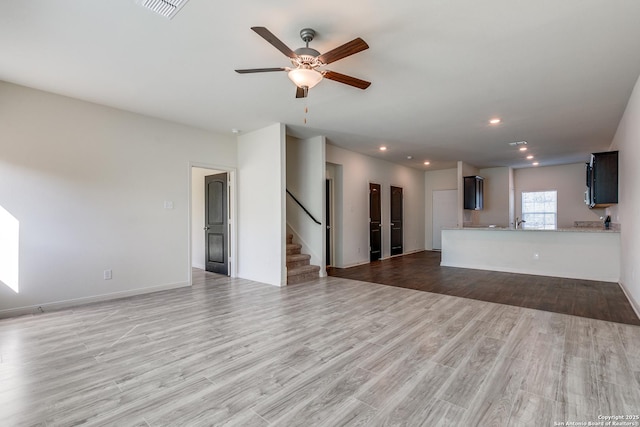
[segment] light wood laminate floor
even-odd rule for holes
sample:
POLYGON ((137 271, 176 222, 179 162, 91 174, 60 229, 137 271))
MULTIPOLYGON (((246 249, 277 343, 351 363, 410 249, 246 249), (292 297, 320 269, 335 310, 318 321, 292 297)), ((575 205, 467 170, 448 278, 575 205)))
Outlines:
POLYGON ((62 426, 79 425, 156 426, 168 425, 305 426, 379 425, 438 426, 553 426, 557 423, 598 421, 598 415, 640 415, 640 327, 340 278, 325 278, 309 283, 282 288, 195 271, 194 286, 37 315, 0 320, 0 426, 62 426))

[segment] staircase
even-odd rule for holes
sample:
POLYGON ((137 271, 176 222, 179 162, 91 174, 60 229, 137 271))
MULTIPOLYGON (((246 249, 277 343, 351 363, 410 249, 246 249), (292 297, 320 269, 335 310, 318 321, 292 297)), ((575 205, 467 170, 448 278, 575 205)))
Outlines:
POLYGON ((288 233, 286 250, 287 284, 289 285, 307 282, 315 279, 319 277, 320 266, 310 265, 310 255, 306 254, 301 254, 301 245, 293 243, 293 235, 288 233))

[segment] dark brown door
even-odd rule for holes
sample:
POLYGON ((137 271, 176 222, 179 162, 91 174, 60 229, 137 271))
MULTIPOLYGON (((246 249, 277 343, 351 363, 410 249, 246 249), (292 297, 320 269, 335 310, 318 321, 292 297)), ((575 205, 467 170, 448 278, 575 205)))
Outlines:
POLYGON ((206 271, 228 275, 228 237, 227 192, 227 173, 222 174, 212 175, 205 177, 205 219, 206 271))
POLYGON ((403 188, 391 186, 390 219, 390 229, 391 255, 403 254, 403 188))
POLYGON ((381 259, 381 248, 382 244, 381 239, 381 186, 378 184, 369 183, 370 190, 369 199, 370 227, 370 261, 375 261, 381 259))
POLYGON ((326 179, 326 209, 325 213, 326 233, 326 259, 325 263, 327 266, 331 265, 331 181, 328 179, 326 179))

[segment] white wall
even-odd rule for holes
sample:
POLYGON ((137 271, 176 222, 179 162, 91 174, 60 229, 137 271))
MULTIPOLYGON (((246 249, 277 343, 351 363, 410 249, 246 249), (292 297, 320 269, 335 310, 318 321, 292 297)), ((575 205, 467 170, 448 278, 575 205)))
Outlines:
POLYGON ((432 171, 427 171, 424 173, 425 191, 425 248, 429 250, 433 249, 433 191, 442 190, 457 190, 457 168, 452 169, 432 171))
POLYGON ((515 205, 516 217, 522 218, 522 191, 535 191, 556 190, 558 201, 558 228, 568 228, 573 227, 575 221, 598 221, 600 217, 604 215, 604 209, 589 209, 584 202, 584 192, 586 188, 585 179, 585 163, 579 163, 557 166, 535 167, 514 170, 515 188, 515 205))
POLYGON ((204 177, 224 172, 208 169, 193 167, 191 179, 192 179, 192 210, 192 249, 191 253, 192 259, 192 266, 197 268, 206 269, 205 238, 205 234, 204 230, 205 224, 205 192, 204 177))
POLYGON ((621 275, 620 282, 636 311, 640 316, 640 197, 638 197, 640 185, 640 126, 640 78, 639 78, 631 95, 623 116, 620 122, 610 150, 619 150, 619 204, 611 208, 612 220, 621 224, 621 275))
POLYGON ((478 211, 478 221, 480 225, 494 225, 502 227, 509 227, 509 200, 510 168, 506 167, 496 167, 494 168, 479 169, 479 176, 484 177, 483 188, 483 210, 478 211))
POLYGON ((0 206, 20 222, 19 293, 0 283, 0 315, 15 314, 39 306, 63 305, 188 285, 190 276, 189 245, 189 199, 190 161, 236 167, 235 139, 186 126, 6 83, 0 82, 0 206), (113 280, 103 280, 103 272, 112 268, 113 280), (173 203, 173 209, 164 209, 165 200, 173 203))
POLYGON ((336 251, 336 267, 346 267, 369 262, 369 182, 381 184, 382 202, 382 229, 383 257, 390 257, 390 185, 402 187, 404 202, 404 252, 407 253, 424 249, 425 204, 424 175, 422 171, 402 166, 326 144, 326 161, 341 166, 342 198, 336 201, 336 209, 341 210, 341 220, 339 227, 343 236, 341 252, 336 251))
POLYGON ((289 190, 321 224, 316 224, 288 194, 286 200, 286 216, 287 226, 293 234, 295 243, 302 244, 302 252, 311 255, 310 264, 321 266, 321 276, 326 276, 325 261, 325 218, 325 137, 321 136, 303 140, 287 136, 286 155, 287 175, 286 173, 287 186, 289 190))
POLYGON ((239 136, 237 145, 238 171, 238 276, 244 278, 279 286, 286 285, 286 248, 285 243, 286 225, 285 221, 286 145, 285 125, 278 123, 262 129, 239 136))

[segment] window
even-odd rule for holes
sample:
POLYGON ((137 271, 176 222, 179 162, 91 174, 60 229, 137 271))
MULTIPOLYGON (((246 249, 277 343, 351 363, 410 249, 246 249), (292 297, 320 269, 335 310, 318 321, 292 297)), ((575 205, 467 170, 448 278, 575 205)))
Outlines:
POLYGON ((557 191, 528 192, 522 192, 522 220, 525 220, 521 227, 529 229, 557 229, 557 191))

